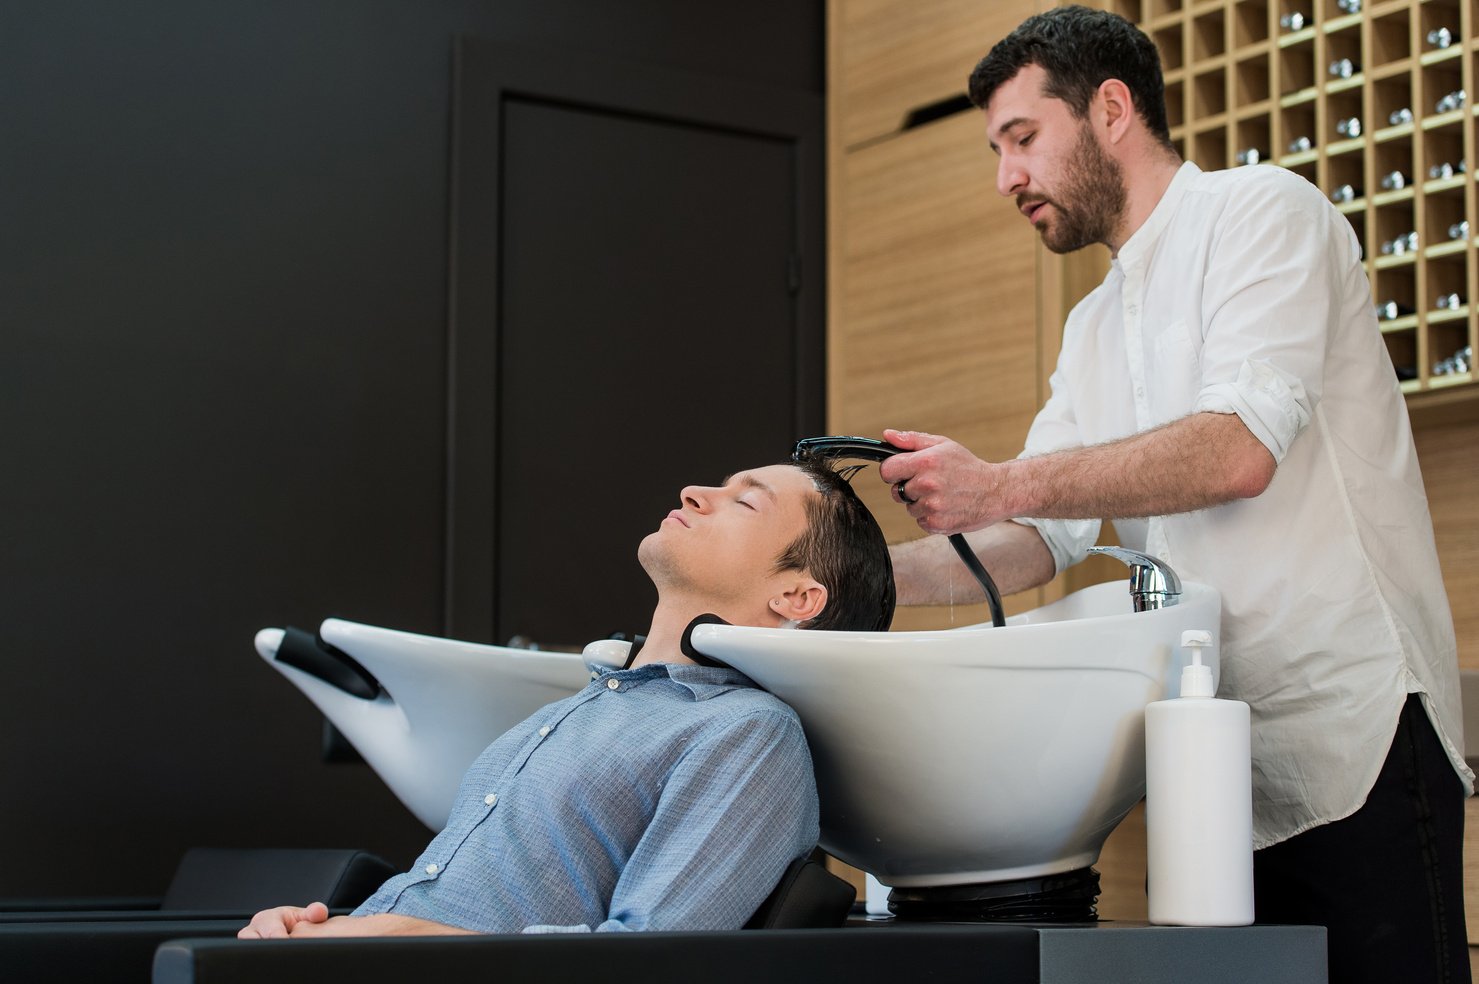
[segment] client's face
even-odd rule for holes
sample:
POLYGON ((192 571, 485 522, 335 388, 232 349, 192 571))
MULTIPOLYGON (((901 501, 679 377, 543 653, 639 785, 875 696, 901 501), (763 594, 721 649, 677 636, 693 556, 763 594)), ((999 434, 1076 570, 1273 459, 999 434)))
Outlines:
POLYGON ((659 589, 674 588, 720 600, 745 601, 766 597, 775 576, 774 567, 782 552, 807 529, 806 501, 818 495, 811 479, 795 467, 776 465, 738 472, 718 487, 690 486, 680 491, 681 502, 639 546, 639 559, 659 589))

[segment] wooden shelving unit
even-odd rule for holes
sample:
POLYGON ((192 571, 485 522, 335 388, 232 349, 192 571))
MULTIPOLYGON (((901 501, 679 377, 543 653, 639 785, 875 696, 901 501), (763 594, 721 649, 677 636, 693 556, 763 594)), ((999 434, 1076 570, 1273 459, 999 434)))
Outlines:
POLYGON ((1286 167, 1313 182, 1345 213, 1360 240, 1384 335, 1404 392, 1412 394, 1469 386, 1479 372, 1435 372, 1435 366, 1476 341, 1476 292, 1475 99, 1452 105, 1454 92, 1474 96, 1479 44, 1479 0, 1363 0, 1108 0, 1107 7, 1138 23, 1161 49, 1171 134, 1182 156, 1209 170, 1259 163, 1286 167))

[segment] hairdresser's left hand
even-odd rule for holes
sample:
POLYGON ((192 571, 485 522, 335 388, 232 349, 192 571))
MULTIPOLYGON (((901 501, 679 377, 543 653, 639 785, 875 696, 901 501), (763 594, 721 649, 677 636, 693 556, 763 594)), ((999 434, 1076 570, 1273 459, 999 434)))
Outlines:
POLYGON ((1001 494, 1002 467, 978 458, 958 443, 942 436, 910 431, 884 430, 884 440, 911 452, 892 456, 880 464, 879 475, 891 487, 894 500, 906 506, 908 512, 927 533, 948 534, 978 530, 1010 517, 1001 494), (900 496, 901 484, 907 500, 900 496))

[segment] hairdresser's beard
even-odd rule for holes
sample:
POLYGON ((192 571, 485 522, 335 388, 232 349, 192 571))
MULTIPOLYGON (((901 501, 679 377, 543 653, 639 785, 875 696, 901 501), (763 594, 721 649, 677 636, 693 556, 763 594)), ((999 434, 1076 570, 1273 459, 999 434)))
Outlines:
POLYGON ((1124 212, 1127 198, 1122 168, 1117 162, 1104 153, 1087 125, 1083 125, 1071 156, 1064 170, 1062 184, 1047 200, 1054 214, 1041 228, 1042 241, 1050 251, 1060 254, 1070 253, 1095 243, 1108 243, 1124 212))

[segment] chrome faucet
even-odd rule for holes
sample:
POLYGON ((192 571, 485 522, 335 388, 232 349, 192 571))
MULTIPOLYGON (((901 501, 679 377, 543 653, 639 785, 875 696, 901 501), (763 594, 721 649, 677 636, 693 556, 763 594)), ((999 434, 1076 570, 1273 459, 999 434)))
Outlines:
POLYGON ((1097 546, 1089 548, 1090 554, 1101 554, 1118 560, 1130 567, 1130 581, 1129 585, 1134 611, 1138 612, 1174 606, 1178 603, 1181 592, 1181 584, 1175 572, 1164 562, 1153 556, 1127 548, 1115 546, 1097 546))

